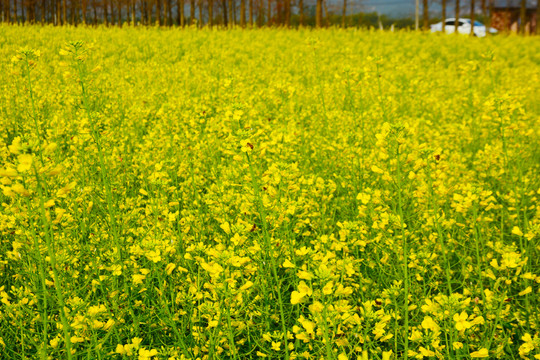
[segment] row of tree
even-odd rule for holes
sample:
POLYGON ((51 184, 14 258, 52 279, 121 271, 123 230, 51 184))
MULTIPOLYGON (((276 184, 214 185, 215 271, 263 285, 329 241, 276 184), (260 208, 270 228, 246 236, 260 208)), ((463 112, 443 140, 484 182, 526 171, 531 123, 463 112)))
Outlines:
MULTIPOLYGON (((461 11, 463 5, 467 5, 465 0, 460 3, 460 0, 455 0, 454 17, 458 19, 465 16, 469 16, 471 20, 471 23, 474 23, 478 10, 478 6, 480 6, 482 16, 485 21, 488 28, 491 27, 491 15, 493 12, 494 0, 468 0, 470 11, 465 13, 461 11)), ((521 33, 525 33, 526 25, 527 0, 520 0, 520 12, 519 17, 521 21, 519 23, 519 30, 521 33)), ((423 0, 423 28, 425 31, 429 30, 429 0, 423 0)), ((448 13, 447 0, 440 0, 442 9, 441 14, 441 19, 446 19, 448 13)), ((536 19, 540 19, 540 0, 537 0, 536 19)), ((510 17, 512 1, 511 0, 507 0, 507 8, 508 12, 507 16, 510 17)), ((457 34, 458 24, 457 20, 454 25, 455 26, 454 30, 457 34)), ((445 32, 445 23, 443 20, 442 25, 442 31, 445 32)), ((534 31, 538 34, 539 30, 537 25, 534 31)), ((471 27, 471 35, 473 35, 473 27, 471 27)), ((418 22, 416 26, 418 27, 418 22)))
MULTIPOLYGON (((304 0, 298 0, 298 4, 293 4, 291 0, 145 0, 0 0, 0 9, 1 21, 12 23, 51 23, 56 25, 73 24, 91 24, 122 25, 126 23, 148 25, 158 24, 165 26, 176 25, 180 26, 193 25, 203 26, 203 24, 210 26, 217 25, 228 26, 233 25, 247 26, 278 25, 291 26, 291 20, 293 16, 292 7, 297 6, 298 12, 295 16, 299 25, 308 25, 308 18, 312 17, 313 7, 308 4, 304 4, 304 0)), ((323 11, 327 4, 321 0, 316 0, 315 10, 316 26, 323 26, 323 11)))
MULTIPOLYGON (((268 25, 281 26, 313 26, 320 27, 339 24, 344 27, 352 25, 361 25, 362 14, 348 15, 348 0, 341 0, 340 9, 324 0, 0 0, 0 21, 11 23, 48 23, 58 25, 96 24, 112 25, 135 24, 169 26, 175 25, 180 26, 236 26, 247 27, 268 25)), ((488 21, 488 26, 494 0, 460 0, 455 0, 454 9, 449 9, 446 0, 439 0, 442 8, 441 18, 445 19, 454 10, 456 19, 464 15, 462 9, 470 5, 468 14, 473 22, 479 6, 483 18, 488 21)), ((429 30, 429 0, 422 0, 423 12, 423 30, 429 30)), ((525 18, 526 0, 521 0, 521 18, 525 18)), ((363 0, 355 0, 356 8, 363 0)), ((416 25, 418 29, 418 8, 416 25)), ((536 17, 540 18, 540 11, 536 17)), ((409 25, 407 21, 401 23, 409 25)), ((443 32, 445 26, 443 21, 443 32)))

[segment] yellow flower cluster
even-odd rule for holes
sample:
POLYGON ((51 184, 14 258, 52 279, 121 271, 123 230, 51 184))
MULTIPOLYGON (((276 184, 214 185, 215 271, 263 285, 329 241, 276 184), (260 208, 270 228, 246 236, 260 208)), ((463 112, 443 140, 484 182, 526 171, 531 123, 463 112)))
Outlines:
POLYGON ((99 358, 124 359, 385 359, 540 359, 540 171, 539 42, 534 38, 501 36, 478 39, 421 34, 329 29, 321 31, 270 29, 248 31, 184 30, 153 28, 0 27, 0 75, 0 175, 0 358, 29 357, 58 359, 99 358))

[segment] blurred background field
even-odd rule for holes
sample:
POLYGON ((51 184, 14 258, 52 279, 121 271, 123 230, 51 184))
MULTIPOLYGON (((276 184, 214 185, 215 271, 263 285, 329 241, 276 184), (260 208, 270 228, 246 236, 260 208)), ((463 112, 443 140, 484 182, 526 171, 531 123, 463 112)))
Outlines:
POLYGON ((196 359, 295 358, 340 359, 467 358, 532 359, 540 357, 539 325, 540 141, 540 44, 535 37, 500 36, 481 39, 430 34, 329 29, 316 31, 275 29, 217 31, 204 29, 9 26, 0 25, 0 346, 0 358, 82 358, 196 359))

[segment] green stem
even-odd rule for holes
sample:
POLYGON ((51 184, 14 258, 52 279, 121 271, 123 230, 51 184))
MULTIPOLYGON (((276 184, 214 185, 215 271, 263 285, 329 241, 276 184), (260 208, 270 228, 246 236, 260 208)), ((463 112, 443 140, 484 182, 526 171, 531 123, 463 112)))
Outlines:
POLYGON ((398 213, 400 217, 400 225, 401 235, 403 242, 403 255, 404 291, 404 309, 403 307, 404 315, 404 324, 405 339, 403 359, 408 359, 408 337, 409 323, 408 304, 409 286, 408 263, 408 244, 404 229, 405 227, 403 216, 402 182, 401 175, 401 161, 400 146, 398 142, 396 149, 397 161, 397 174, 398 196, 398 213))
POLYGON ((44 197, 41 180, 36 167, 34 164, 33 168, 37 183, 37 187, 39 196, 41 221, 43 225, 48 254, 51 262, 55 290, 59 307, 60 307, 60 314, 65 341, 68 360, 72 359, 70 335, 70 327, 65 312, 65 303, 61 289, 64 287, 61 284, 57 269, 56 251, 54 247, 54 237, 51 225, 47 217, 43 199, 44 197))
MULTIPOLYGON (((116 214, 113 202, 113 197, 109 179, 106 172, 107 166, 104 159, 100 136, 94 125, 94 119, 90 109, 88 97, 85 85, 85 78, 84 71, 81 65, 81 60, 75 59, 81 87, 83 104, 90 124, 92 135, 98 151, 98 157, 100 165, 100 173, 103 184, 105 188, 107 204, 112 230, 113 238, 119 259, 120 263, 123 259, 123 249, 120 245, 117 222, 116 224, 116 214)), ((77 59, 78 54, 77 49, 74 55, 77 59)))
POLYGON ((282 295, 281 295, 279 278, 277 272, 275 260, 270 240, 266 218, 266 212, 261 197, 259 184, 256 180, 255 172, 252 164, 251 157, 246 153, 249 166, 253 189, 254 189, 256 197, 263 229, 263 236, 265 243, 265 252, 269 260, 278 298, 278 302, 280 313, 281 323, 285 346, 285 359, 288 360, 289 356, 287 331, 284 312, 282 295))

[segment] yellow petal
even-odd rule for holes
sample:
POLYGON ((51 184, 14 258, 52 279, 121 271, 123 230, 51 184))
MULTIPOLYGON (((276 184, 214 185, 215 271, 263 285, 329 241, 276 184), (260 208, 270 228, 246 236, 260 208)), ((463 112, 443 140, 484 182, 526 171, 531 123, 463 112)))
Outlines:
POLYGON ((322 290, 324 295, 330 295, 332 292, 333 286, 333 282, 331 281, 324 286, 323 290, 322 290))
POLYGON ((172 263, 170 263, 166 266, 166 270, 165 268, 167 274, 170 275, 172 272, 176 267, 176 265, 172 263))
POLYGON ((522 296, 528 294, 532 292, 532 287, 530 286, 528 287, 524 290, 519 293, 519 296, 522 296))
POLYGON ((225 233, 229 234, 231 233, 230 224, 227 222, 224 223, 220 225, 220 226, 223 231, 225 231, 225 233))
POLYGON ((293 291, 291 295, 291 304, 293 304, 294 305, 299 303, 305 295, 306 294, 302 294, 297 291, 293 291))
POLYGON ((18 174, 16 170, 12 168, 7 168, 5 169, 0 169, 0 177, 16 177, 18 174))
POLYGON ((372 171, 376 173, 382 174, 385 172, 382 169, 375 165, 374 164, 371 168, 372 171))
POLYGON ((115 350, 116 353, 120 354, 124 354, 125 352, 124 346, 120 344, 118 344, 115 350))
POLYGON ((241 292, 242 291, 246 290, 250 288, 254 285, 253 282, 249 281, 247 281, 244 285, 240 287, 241 292))
POLYGON ((11 189, 16 193, 23 196, 29 196, 30 194, 30 192, 26 189, 25 189, 23 185, 19 183, 12 185, 11 189))
POLYGON ((301 281, 298 286, 298 291, 304 296, 306 295, 311 296, 313 292, 311 288, 303 281, 301 281))
POLYGON ((295 266, 291 261, 287 259, 287 261, 286 259, 282 265, 283 267, 288 268, 294 268, 295 266))
POLYGON ((515 226, 514 226, 512 230, 512 234, 519 236, 523 236, 523 232, 521 231, 519 227, 515 226))
POLYGON ((483 348, 478 351, 473 352, 469 355, 473 358, 484 358, 489 356, 489 352, 488 349, 484 348, 483 348))
POLYGON ((22 154, 18 156, 19 165, 17 167, 17 171, 21 172, 25 172, 31 169, 32 162, 33 158, 31 154, 22 154))

